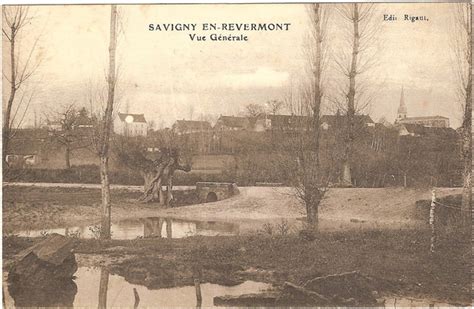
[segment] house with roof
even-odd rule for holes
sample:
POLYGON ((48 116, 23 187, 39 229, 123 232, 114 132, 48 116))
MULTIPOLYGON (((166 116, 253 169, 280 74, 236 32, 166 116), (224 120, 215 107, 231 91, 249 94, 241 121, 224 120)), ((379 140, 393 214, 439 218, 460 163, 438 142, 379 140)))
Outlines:
POLYGON ((207 121, 202 121, 186 120, 182 119, 184 120, 178 120, 173 124, 172 129, 176 134, 181 135, 195 133, 209 132, 212 128, 211 124, 207 121))
POLYGON ((403 124, 398 124, 396 128, 397 128, 400 136, 426 137, 429 136, 437 136, 451 138, 456 139, 457 135, 456 131, 452 128, 448 127, 437 127, 425 126, 421 124, 405 123, 401 123, 403 124))
POLYGON ((310 129, 311 123, 311 117, 307 116, 291 115, 269 115, 268 117, 270 120, 269 124, 271 125, 269 129, 273 130, 284 131, 302 131, 310 129))
POLYGON ((125 136, 147 136, 147 122, 145 118, 144 114, 118 113, 114 120, 113 129, 114 133, 125 136))
POLYGON ((248 117, 228 116, 220 116, 216 123, 214 127, 215 130, 220 131, 229 131, 250 130, 251 128, 251 122, 249 118, 248 117))
MULTIPOLYGON (((321 127, 323 130, 327 130, 333 127, 333 128, 340 127, 347 122, 347 116, 337 113, 334 115, 322 115, 320 121, 321 127)), ((354 115, 354 121, 357 126, 362 127, 375 127, 375 123, 369 115, 354 115)))
POLYGON ((13 132, 14 139, 13 137, 7 151, 6 160, 9 165, 18 167, 35 166, 41 163, 42 159, 49 148, 48 144, 49 137, 47 129, 18 129, 13 132))
POLYGON ((398 125, 407 124, 414 124, 421 125, 426 127, 449 128, 449 118, 441 116, 435 115, 437 116, 426 116, 412 117, 408 117, 407 108, 404 97, 404 90, 402 86, 399 108, 397 112, 397 117, 394 123, 398 125))
MULTIPOLYGON (((299 131, 312 130, 312 117, 308 116, 288 115, 269 115, 270 123, 269 129, 275 130, 286 131, 299 131)), ((335 115, 322 115, 320 119, 320 125, 323 130, 327 130, 331 128, 335 128, 340 127, 347 121, 347 117, 344 115, 337 114, 335 115)), ((375 123, 374 122, 369 115, 355 115, 355 120, 356 124, 359 124, 364 127, 374 127, 375 123)))

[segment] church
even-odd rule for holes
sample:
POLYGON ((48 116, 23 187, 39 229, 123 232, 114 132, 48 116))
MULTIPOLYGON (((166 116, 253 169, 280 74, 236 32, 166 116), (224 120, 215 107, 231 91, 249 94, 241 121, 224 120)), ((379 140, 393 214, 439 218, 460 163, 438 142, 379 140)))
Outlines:
POLYGON ((449 126, 449 118, 441 116, 429 116, 411 117, 407 117, 407 107, 405 103, 403 86, 402 86, 400 101, 400 103, 397 114, 397 119, 395 120, 395 124, 416 124, 421 125, 425 127, 429 127, 448 128, 449 126))

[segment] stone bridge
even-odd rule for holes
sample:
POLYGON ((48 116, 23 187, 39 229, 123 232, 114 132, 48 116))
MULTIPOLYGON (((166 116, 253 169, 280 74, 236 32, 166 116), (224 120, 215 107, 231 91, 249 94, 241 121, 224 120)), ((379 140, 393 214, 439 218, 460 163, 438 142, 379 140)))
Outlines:
POLYGON ((202 203, 219 201, 230 197, 239 194, 238 186, 234 183, 205 182, 196 182, 196 191, 198 195, 199 201, 202 203))

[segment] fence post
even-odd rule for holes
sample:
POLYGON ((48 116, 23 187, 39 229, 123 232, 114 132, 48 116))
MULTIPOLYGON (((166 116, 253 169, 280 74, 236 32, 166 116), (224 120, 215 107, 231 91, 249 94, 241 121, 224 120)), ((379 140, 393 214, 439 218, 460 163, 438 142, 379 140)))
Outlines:
POLYGON ((436 240, 436 232, 435 219, 436 199, 436 193, 434 189, 432 191, 432 198, 431 202, 429 218, 429 223, 431 228, 431 232, 430 251, 432 254, 435 250, 436 240))

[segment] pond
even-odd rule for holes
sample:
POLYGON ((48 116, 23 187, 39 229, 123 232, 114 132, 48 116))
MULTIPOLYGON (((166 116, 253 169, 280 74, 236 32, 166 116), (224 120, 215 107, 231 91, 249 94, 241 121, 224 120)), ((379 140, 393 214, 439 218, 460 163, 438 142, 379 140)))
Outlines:
MULTIPOLYGON (((149 217, 147 218, 127 219, 112 223, 111 229, 112 235, 112 239, 123 239, 150 238, 156 237, 171 238, 180 238, 199 235, 204 236, 226 236, 239 234, 239 225, 231 223, 215 221, 198 221, 175 219, 155 217, 149 217)), ((24 230, 19 232, 17 236, 30 237, 39 237, 46 234, 57 233, 63 235, 68 235, 81 238, 98 238, 100 231, 99 225, 82 226, 36 230, 24 230)))
MULTIPOLYGON (((68 284, 63 284, 61 289, 51 289, 39 287, 37 292, 29 287, 23 291, 17 288, 13 291, 11 286, 4 285, 6 307, 20 306, 24 307, 39 306, 98 307, 99 301, 102 305, 106 301, 106 307, 133 307, 136 302, 134 288, 138 296, 140 307, 193 307, 197 305, 195 286, 186 286, 151 290, 146 287, 128 283, 123 277, 111 274, 104 268, 94 268, 80 267, 76 273, 76 278, 68 284)), ((270 284, 252 281, 246 281, 241 284, 233 286, 228 286, 206 283, 201 284, 202 307, 213 307, 213 300, 215 296, 230 295, 238 295, 262 292, 271 288, 270 284)))

